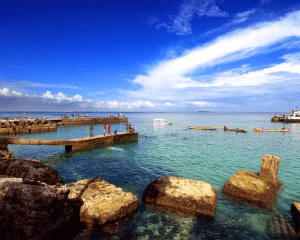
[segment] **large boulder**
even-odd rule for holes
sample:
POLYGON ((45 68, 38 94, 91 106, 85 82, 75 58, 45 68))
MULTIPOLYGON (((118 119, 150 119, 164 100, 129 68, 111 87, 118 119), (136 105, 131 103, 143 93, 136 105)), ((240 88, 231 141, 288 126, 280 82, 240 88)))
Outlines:
POLYGON ((181 178, 175 177, 161 177, 156 180, 147 186, 141 199, 147 203, 155 204, 167 208, 171 208, 185 213, 204 216, 213 217, 214 215, 217 202, 217 192, 209 183, 202 181, 181 178))
POLYGON ((282 184, 281 180, 276 179, 270 180, 264 177, 262 177, 257 174, 247 170, 242 170, 230 177, 223 187, 222 191, 226 194, 237 199, 262 205, 266 207, 270 207, 277 197, 280 188, 282 184))
POLYGON ((296 232, 299 236, 300 238, 300 203, 298 202, 294 202, 291 207, 291 211, 295 227, 296 232))
POLYGON ((29 159, 21 159, 23 158, 12 159, 0 158, 0 175, 4 175, 17 178, 22 178, 37 181, 43 182, 50 185, 59 185, 63 184, 63 180, 56 170, 50 167, 45 165, 37 160, 29 159))
POLYGON ((82 200, 83 204, 80 208, 80 221, 85 223, 86 227, 90 228, 104 224, 108 222, 114 221, 118 219, 123 217, 129 213, 131 213, 137 209, 137 197, 130 193, 124 192, 122 189, 115 186, 98 177, 92 179, 87 179, 79 181, 75 183, 69 183, 64 185, 70 189, 69 200, 71 201, 78 200, 82 200))
POLYGON ((11 178, 3 176, 0 176, 0 233, 1 239, 13 240, 18 239, 26 240, 69 239, 74 238, 74 229, 78 229, 76 225, 76 217, 72 206, 68 201, 69 188, 63 187, 51 186, 46 184, 18 178, 11 178))

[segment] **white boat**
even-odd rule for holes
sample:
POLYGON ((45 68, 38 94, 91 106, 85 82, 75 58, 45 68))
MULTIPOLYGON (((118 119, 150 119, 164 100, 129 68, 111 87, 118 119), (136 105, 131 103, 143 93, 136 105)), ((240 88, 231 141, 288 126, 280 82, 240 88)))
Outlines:
POLYGON ((300 110, 292 110, 291 114, 287 116, 285 116, 284 121, 285 122, 300 122, 300 110))
POLYGON ((165 119, 154 119, 152 122, 153 125, 156 126, 162 126, 169 125, 173 125, 173 123, 169 121, 168 121, 165 119))

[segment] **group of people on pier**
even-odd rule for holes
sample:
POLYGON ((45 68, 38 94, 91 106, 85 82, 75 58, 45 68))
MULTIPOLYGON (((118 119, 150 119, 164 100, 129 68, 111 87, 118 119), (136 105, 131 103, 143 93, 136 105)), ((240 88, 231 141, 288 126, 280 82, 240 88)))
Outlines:
MULTIPOLYGON (((108 124, 105 123, 103 127, 103 134, 105 137, 106 133, 106 129, 109 136, 111 133, 111 126, 112 125, 108 124)), ((130 133, 134 133, 135 131, 131 124, 127 124, 126 122, 126 131, 130 133)), ((92 123, 89 127, 90 138, 91 137, 95 136, 93 134, 93 128, 92 123)), ((117 130, 115 130, 114 133, 115 136, 117 134, 117 130)))
MULTIPOLYGON (((88 115, 86 113, 81 115, 79 113, 77 114, 72 114, 71 117, 74 118, 87 118, 88 115)), ((64 114, 66 115, 61 115, 61 119, 69 119, 70 117, 69 113, 68 115, 64 114)))

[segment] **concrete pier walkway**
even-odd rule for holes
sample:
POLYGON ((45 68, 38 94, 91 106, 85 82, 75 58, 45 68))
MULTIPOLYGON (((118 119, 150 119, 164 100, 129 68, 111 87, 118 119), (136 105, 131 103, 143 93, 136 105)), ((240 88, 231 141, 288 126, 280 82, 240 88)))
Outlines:
POLYGON ((9 135, 13 134, 13 124, 17 125, 16 126, 16 134, 31 133, 43 132, 50 131, 56 131, 58 126, 72 126, 77 125, 88 124, 121 123, 123 122, 128 123, 128 117, 122 116, 115 117, 114 115, 109 117, 81 117, 73 118, 75 117, 69 118, 27 118, 29 119, 22 118, 18 118, 2 120, 0 118, 0 135, 9 135))
POLYGON ((39 139, 15 138, 0 138, 0 149, 7 149, 8 144, 31 145, 61 145, 65 146, 66 152, 81 150, 102 146, 123 143, 137 141, 138 139, 138 133, 132 133, 126 132, 124 133, 119 133, 115 135, 101 135, 93 137, 89 137, 67 140, 61 140, 39 139))
POLYGON ((51 119, 47 119, 49 122, 54 123, 55 123, 60 126, 63 125, 74 125, 89 124, 108 123, 115 123, 128 122, 128 117, 123 116, 119 117, 116 117, 113 116, 109 117, 93 117, 87 118, 89 117, 71 118, 63 118, 51 119))

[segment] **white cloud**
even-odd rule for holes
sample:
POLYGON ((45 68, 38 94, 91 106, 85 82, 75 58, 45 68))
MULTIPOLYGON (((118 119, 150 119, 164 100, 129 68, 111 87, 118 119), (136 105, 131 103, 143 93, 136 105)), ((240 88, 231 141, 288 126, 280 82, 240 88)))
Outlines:
POLYGON ((130 110, 144 108, 154 108, 159 106, 159 104, 155 104, 149 101, 138 101, 126 102, 110 101, 104 102, 106 101, 97 101, 99 102, 94 102, 94 106, 95 108, 112 109, 117 109, 130 110))
POLYGON ((222 92, 217 93, 213 91, 208 93, 203 88, 211 87, 242 86, 259 86, 266 83, 271 84, 282 80, 281 73, 285 73, 298 74, 297 69, 299 65, 287 61, 281 64, 261 70, 251 72, 237 73, 236 70, 228 71, 218 75, 213 78, 203 78, 192 74, 196 71, 200 72, 210 67, 225 63, 236 61, 259 53, 263 53, 265 49, 277 43, 296 37, 295 40, 300 37, 300 11, 295 11, 276 21, 258 24, 241 30, 237 30, 219 38, 207 45, 196 48, 177 58, 158 63, 156 67, 152 68, 146 75, 139 75, 132 81, 141 85, 142 89, 138 91, 130 91, 124 92, 131 96, 143 99, 178 99, 191 99, 198 91, 198 99, 205 95, 211 94, 212 95, 222 94, 222 92))
POLYGON ((46 93, 42 94, 42 97, 47 98, 53 99, 54 97, 54 96, 50 91, 46 91, 46 93))
POLYGON ((4 95, 5 96, 9 95, 9 89, 7 88, 2 88, 4 89, 0 89, 0 95, 4 95))
POLYGON ((190 104, 201 107, 210 106, 216 106, 219 104, 209 102, 201 101, 192 101, 188 103, 190 103, 190 104))
POLYGON ((184 0, 182 4, 180 5, 178 14, 174 16, 175 15, 170 15, 170 21, 166 22, 161 22, 157 24, 156 23, 159 21, 156 17, 151 16, 149 23, 152 24, 156 24, 156 27, 156 28, 165 27, 169 33, 174 33, 180 35, 184 35, 193 33, 192 32, 191 22, 196 16, 200 17, 204 16, 213 17, 226 17, 228 14, 225 12, 220 10, 218 6, 216 6, 216 0, 184 0))
POLYGON ((12 91, 13 96, 14 95, 19 96, 23 95, 21 92, 17 91, 12 91))
MULTIPOLYGON (((40 95, 30 95, 26 94, 24 95, 20 92, 15 91, 11 91, 5 86, 2 90, 0 87, 0 95, 5 97, 0 98, 0 102, 3 106, 12 104, 15 106, 17 103, 21 110, 28 109, 43 110, 47 109, 48 110, 63 109, 67 110, 74 109, 86 109, 90 110, 105 109, 132 110, 144 108, 150 109, 159 108, 161 104, 155 104, 149 101, 133 101, 129 102, 109 101, 95 101, 91 99, 84 100, 82 96, 78 94, 74 95, 73 97, 69 97, 65 94, 61 92, 54 94, 50 91, 46 91, 46 92, 40 95)), ((167 103, 165 104, 171 106, 171 103, 167 103)), ((17 110, 17 107, 13 108, 17 110)))
POLYGON ((202 87, 218 87, 222 86, 231 87, 237 87, 244 86, 242 87, 253 86, 259 86, 265 84, 273 84, 289 80, 294 77, 294 74, 297 74, 300 78, 300 64, 294 64, 288 61, 283 63, 275 65, 271 67, 260 70, 240 74, 234 70, 229 71, 221 74, 215 78, 213 82, 209 84, 203 84, 202 87))
POLYGON ((77 94, 72 98, 74 101, 79 101, 77 102, 83 101, 83 99, 81 95, 77 94))
POLYGON ((247 11, 241 12, 236 14, 232 22, 234 24, 240 23, 246 21, 250 15, 255 13, 256 11, 256 9, 252 9, 247 11))
POLYGON ((11 91, 7 88, 6 87, 2 89, 0 87, 0 95, 7 96, 11 96, 13 95, 17 96, 21 96, 22 94, 21 92, 17 91, 11 91))
POLYGON ((176 104, 173 104, 169 102, 165 102, 165 106, 169 107, 174 106, 176 106, 176 104))
POLYGON ((110 108, 115 108, 119 107, 119 103, 116 101, 111 101, 107 102, 107 107, 110 108))
POLYGON ((125 109, 129 110, 143 108, 154 108, 160 106, 157 104, 155 104, 149 101, 137 101, 127 102, 109 101, 105 102, 105 101, 94 102, 94 107, 98 108, 109 109, 125 109))
POLYGON ((75 101, 79 102, 83 101, 82 96, 78 94, 77 94, 73 97, 67 97, 67 95, 61 92, 59 92, 59 93, 55 95, 50 92, 52 91, 46 91, 46 93, 42 94, 42 97, 45 98, 51 99, 55 100, 59 102, 64 101, 75 101))

